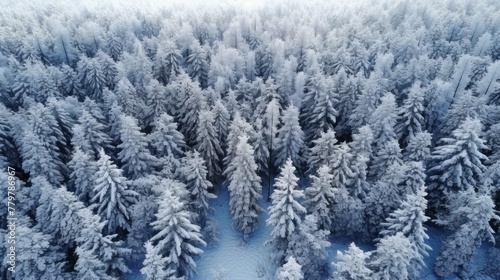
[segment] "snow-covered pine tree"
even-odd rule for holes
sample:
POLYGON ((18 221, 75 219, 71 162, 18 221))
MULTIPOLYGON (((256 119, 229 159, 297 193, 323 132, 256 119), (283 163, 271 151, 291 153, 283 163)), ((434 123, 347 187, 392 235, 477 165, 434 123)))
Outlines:
POLYGON ((353 140, 350 144, 352 152, 355 157, 362 155, 369 159, 373 157, 372 152, 372 146, 374 138, 372 130, 369 125, 364 125, 357 130, 359 131, 352 136, 353 140))
POLYGON ((198 81, 202 89, 207 88, 208 84, 208 80, 209 64, 207 60, 207 56, 203 48, 197 43, 191 46, 190 45, 191 52, 188 57, 186 61, 187 67, 187 72, 192 79, 198 81))
POLYGON ((162 114, 168 111, 171 100, 170 96, 167 92, 166 86, 161 85, 156 79, 151 79, 148 85, 145 86, 145 89, 147 97, 145 104, 146 105, 144 114, 147 119, 147 124, 150 125, 162 114))
POLYGON ((147 137, 155 155, 159 158, 169 157, 173 157, 177 158, 183 155, 183 150, 185 147, 184 136, 177 129, 177 123, 175 123, 173 118, 167 113, 163 113, 155 120, 153 130, 147 137))
POLYGON ((112 148, 110 145, 111 140, 107 134, 105 133, 106 127, 101 123, 87 111, 83 110, 82 114, 79 119, 78 124, 73 127, 73 135, 72 142, 73 146, 78 147, 84 152, 91 156, 92 158, 96 159, 101 148, 108 150, 112 148))
POLYGON ((209 209, 208 200, 216 198, 215 195, 209 192, 213 185, 207 178, 208 173, 205 160, 201 156, 199 152, 196 151, 192 152, 187 152, 185 158, 183 158, 179 172, 181 174, 182 180, 185 184, 190 194, 190 202, 191 212, 197 214, 197 219, 194 219, 204 224, 209 209))
POLYGON ((395 138, 385 143, 381 144, 383 146, 375 153, 374 158, 370 165, 370 175, 375 178, 378 179, 382 178, 387 172, 388 168, 395 163, 402 164, 402 159, 401 150, 398 142, 395 138))
POLYGON ((385 145, 391 141, 398 139, 396 133, 394 132, 394 128, 397 122, 397 107, 394 95, 390 93, 386 93, 381 99, 381 104, 375 109, 369 121, 370 128, 372 129, 374 140, 373 144, 375 153, 379 152, 385 145))
POLYGON ((214 116, 214 120, 213 125, 215 128, 217 134, 217 138, 220 146, 223 152, 225 152, 227 147, 226 139, 227 139, 228 132, 230 120, 230 116, 228 111, 224 105, 220 98, 215 100, 211 110, 214 116))
POLYGON ((432 137, 431 134, 425 131, 423 131, 415 134, 415 136, 409 139, 409 142, 404 151, 405 160, 410 161, 420 161, 425 167, 430 158, 431 154, 430 150, 432 137))
MULTIPOLYGON (((332 171, 333 179, 333 186, 337 188, 344 188, 349 189, 349 184, 351 180, 355 175, 351 167, 353 164, 352 162, 353 160, 349 145, 343 142, 339 145, 337 145, 333 155, 329 160, 328 164, 332 171)), ((348 191, 353 192, 353 189, 348 191)))
POLYGON ((117 97, 118 103, 123 109, 123 113, 134 117, 140 120, 145 119, 147 110, 146 105, 144 101, 140 96, 137 91, 137 90, 126 77, 122 77, 118 82, 115 89, 115 93, 117 97))
POLYGON ((400 190, 400 194, 404 197, 408 194, 416 194, 419 190, 425 183, 426 178, 425 169, 421 161, 411 161, 404 164, 406 165, 404 177, 403 182, 404 188, 400 190))
POLYGON ((441 139, 442 144, 435 149, 432 155, 432 166, 429 170, 430 178, 429 190, 431 190, 432 204, 433 207, 443 200, 442 192, 465 190, 472 185, 477 191, 480 187, 480 182, 483 173, 486 169, 482 162, 488 159, 481 151, 481 149, 486 149, 485 140, 480 138, 481 130, 481 122, 477 119, 467 118, 459 127, 453 131, 453 137, 441 139))
POLYGON ((282 264, 286 256, 286 252, 291 248, 289 242, 294 234, 296 234, 302 221, 302 215, 306 214, 306 210, 299 202, 304 196, 303 191, 295 189, 298 187, 298 177, 294 174, 295 168, 291 159, 287 159, 286 163, 281 168, 280 176, 276 180, 275 189, 271 196, 272 201, 272 205, 268 207, 269 216, 265 223, 272 227, 270 243, 273 245, 275 254, 273 254, 274 263, 282 264))
POLYGON ((403 143, 407 144, 416 134, 422 132, 425 125, 423 116, 424 110, 424 103, 425 93, 421 86, 420 82, 415 82, 412 86, 409 91, 408 96, 399 110, 399 116, 400 120, 395 129, 400 139, 403 139, 403 143))
POLYGON ((326 248, 332 245, 327 240, 330 233, 328 229, 318 229, 318 217, 315 215, 307 215, 300 226, 297 234, 292 236, 290 243, 290 251, 288 254, 296 258, 297 262, 302 266, 302 270, 306 279, 319 279, 324 278, 327 274, 327 266, 326 259, 327 255, 326 248))
POLYGON ((165 269, 167 272, 171 270, 176 271, 174 277, 180 277, 184 276, 188 277, 192 276, 195 272, 196 265, 193 259, 194 257, 204 252, 198 246, 206 246, 200 233, 200 227, 191 222, 191 213, 186 208, 185 203, 170 190, 166 188, 158 199, 159 210, 155 215, 157 220, 151 223, 157 234, 150 239, 158 255, 167 258, 165 269))
POLYGON ((322 165, 318 170, 316 176, 312 175, 311 177, 312 181, 311 185, 305 189, 306 202, 305 205, 309 214, 313 214, 317 216, 319 229, 331 229, 332 221, 329 209, 333 203, 335 194, 333 188, 333 176, 331 173, 331 169, 326 165, 322 165))
POLYGON ((122 115, 120 118, 120 138, 122 143, 118 147, 120 151, 117 156, 123 165, 123 169, 127 177, 132 180, 145 176, 151 173, 157 163, 157 159, 153 156, 147 148, 149 141, 145 134, 141 132, 136 119, 130 116, 122 115))
POLYGON ((233 160, 236 155, 236 149, 239 141, 239 137, 246 134, 249 139, 252 139, 255 132, 252 126, 243 119, 242 118, 239 113, 236 113, 229 127, 229 132, 226 140, 227 146, 227 151, 226 156, 223 161, 225 167, 224 174, 227 179, 231 177, 232 168, 228 168, 230 164, 233 160))
POLYGON ((186 143, 190 146, 194 146, 196 143, 196 131, 198 127, 199 123, 199 113, 207 108, 206 99, 204 95, 202 90, 197 86, 193 88, 190 96, 187 98, 183 107, 184 110, 180 112, 180 116, 179 120, 180 126, 180 131, 185 135, 186 143))
POLYGON ((291 159, 294 165, 300 170, 302 166, 303 162, 304 140, 304 134, 299 123, 299 111, 295 106, 291 105, 283 112, 283 126, 279 129, 276 144, 276 151, 275 166, 281 166, 289 158, 291 159))
POLYGON ((106 232, 109 233, 115 233, 119 228, 126 229, 130 229, 130 210, 127 208, 134 203, 137 195, 136 192, 128 188, 128 182, 126 178, 122 176, 122 170, 120 169, 112 162, 110 157, 101 149, 99 153, 100 157, 97 163, 98 170, 95 175, 95 185, 93 191, 94 196, 90 201, 98 204, 98 213, 102 219, 108 221, 106 232))
POLYGON ((360 199, 364 201, 369 191, 370 185, 367 180, 367 171, 369 159, 363 155, 359 155, 355 157, 355 162, 352 168, 354 175, 350 184, 349 185, 349 190, 351 191, 351 195, 360 199))
POLYGON ((386 174, 372 186, 368 195, 365 201, 366 205, 365 212, 368 226, 367 230, 372 236, 376 236, 381 229, 381 224, 389 215, 392 212, 398 208, 401 202, 400 189, 400 185, 404 177, 404 169, 399 163, 395 163, 389 167, 386 174))
POLYGON ((254 151, 252 147, 248 142, 248 137, 245 135, 239 137, 239 142, 236 148, 236 154, 227 169, 232 170, 228 178, 229 182, 230 202, 230 208, 233 220, 238 229, 242 230, 245 236, 252 232, 255 229, 258 222, 258 214, 262 210, 258 203, 261 196, 262 187, 260 178, 256 175, 257 167, 254 158, 254 151))
POLYGON ((421 258, 416 259, 417 262, 412 264, 409 270, 413 277, 418 277, 420 270, 425 265, 423 262, 423 258, 429 255, 428 252, 432 248, 425 242, 429 237, 423 224, 429 219, 425 214, 427 207, 427 202, 425 198, 426 194, 424 185, 423 184, 413 193, 409 194, 401 204, 398 209, 391 213, 390 215, 383 224, 385 229, 380 232, 382 236, 394 235, 398 233, 401 233, 409 239, 415 246, 421 256, 421 258))
POLYGON ((277 277, 278 280, 303 280, 304 278, 301 265, 297 263, 296 259, 294 257, 290 257, 284 265, 278 270, 277 277))
POLYGON ((365 252, 359 248, 353 243, 351 243, 348 250, 343 253, 337 250, 337 256, 336 261, 331 264, 335 270, 333 273, 333 280, 348 280, 352 279, 363 280, 372 280, 372 272, 368 265, 368 261, 372 253, 370 252, 365 252))
POLYGON ((263 176, 269 175, 269 158, 270 154, 269 153, 268 144, 263 127, 262 120, 261 118, 257 118, 254 124, 255 134, 254 145, 253 143, 254 149, 254 155, 255 161, 257 165, 257 172, 263 176))
POLYGON ((451 200, 448 207, 449 211, 448 217, 438 219, 438 224, 444 225, 456 231, 446 238, 434 264, 434 270, 439 277, 446 277, 454 273, 461 272, 470 261, 483 241, 488 240, 493 243, 495 242, 493 234, 494 232, 490 225, 491 220, 500 220, 500 217, 495 213, 494 204, 491 198, 488 194, 480 194, 475 192, 472 186, 468 186, 466 190, 460 192, 456 195, 452 195, 451 200))
POLYGON ((321 137, 321 132, 325 132, 331 129, 332 130, 339 112, 333 107, 338 101, 338 97, 333 84, 330 79, 324 79, 323 90, 318 92, 313 100, 311 112, 307 116, 305 122, 307 129, 306 140, 308 144, 314 139, 321 137))
POLYGON ((207 110, 200 111, 198 119, 199 119, 197 131, 196 142, 196 149, 198 150, 205 161, 207 168, 208 174, 208 178, 214 182, 221 174, 220 158, 223 154, 218 137, 217 132, 213 124, 214 122, 214 116, 212 112, 207 110))
POLYGON ((167 271, 165 271, 166 264, 168 261, 168 257, 164 257, 160 255, 156 247, 153 246, 149 240, 144 245, 146 251, 146 255, 143 263, 143 267, 140 271, 146 278, 148 280, 161 280, 167 278, 167 271))
POLYGON ((97 171, 97 167, 96 163, 88 154, 84 152, 78 147, 76 147, 73 153, 72 160, 67 164, 71 171, 69 179, 69 184, 75 193, 82 202, 88 205, 88 203, 91 197, 91 193, 95 184, 95 175, 97 171))
POLYGON ((172 41, 168 40, 168 41, 163 42, 162 47, 158 51, 154 60, 153 73, 155 78, 164 85, 166 85, 171 82, 175 75, 179 74, 181 70, 181 65, 182 57, 180 52, 172 41))
POLYGON ((382 279, 386 280, 391 279, 410 279, 412 264, 415 260, 420 260, 421 258, 414 244, 410 240, 401 233, 399 232, 394 235, 389 235, 381 239, 377 245, 377 248, 373 259, 370 263, 371 268, 374 272, 373 279, 382 279))
POLYGON ((335 130, 329 130, 326 132, 322 132, 320 138, 316 139, 312 141, 313 145, 309 150, 307 160, 308 169, 307 173, 312 174, 318 170, 321 165, 328 164, 335 155, 337 147, 335 144, 337 143, 337 139, 335 137, 335 130))

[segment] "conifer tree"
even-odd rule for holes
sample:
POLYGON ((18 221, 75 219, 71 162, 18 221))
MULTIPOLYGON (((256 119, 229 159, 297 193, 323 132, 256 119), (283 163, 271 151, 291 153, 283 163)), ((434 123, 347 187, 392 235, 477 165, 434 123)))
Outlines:
POLYGON ((227 146, 227 151, 226 156, 223 161, 225 167, 224 174, 226 178, 230 178, 231 176, 232 169, 228 168, 230 164, 236 155, 236 149, 239 141, 239 137, 245 135, 251 140, 255 132, 252 126, 243 119, 242 118, 239 113, 236 113, 229 127, 229 132, 226 140, 227 146))
POLYGON ((262 210, 258 203, 261 196, 262 187, 260 178, 256 175, 257 167, 254 158, 254 151, 252 147, 248 142, 248 137, 244 135, 239 137, 239 142, 236 148, 236 155, 231 162, 227 169, 231 170, 229 178, 230 208, 233 219, 238 229, 242 230, 245 236, 252 232, 255 229, 258 222, 258 213, 262 210))
POLYGON ((93 191, 94 195, 90 202, 98 202, 98 214, 104 220, 108 221, 107 228, 107 233, 115 233, 118 227, 125 229, 130 229, 130 210, 126 208, 135 202, 136 192, 128 188, 128 181, 122 175, 122 170, 117 167, 111 160, 109 156, 108 157, 101 148, 100 153, 100 157, 97 162, 98 170, 95 175, 96 180, 96 184, 93 191))
POLYGON ((265 222, 272 227, 270 244, 271 243, 275 250, 273 258, 276 263, 283 263, 287 251, 291 249, 289 242, 294 235, 297 234, 298 228, 302 221, 302 217, 307 211, 298 201, 304 197, 303 191, 295 189, 298 187, 298 177, 294 174, 295 168, 291 159, 288 159, 281 169, 280 175, 276 180, 275 189, 271 196, 272 204, 268 209, 269 213, 269 217, 265 222))
POLYGON ((166 272, 172 270, 176 272, 174 277, 180 277, 184 276, 189 277, 195 273, 196 264, 192 258, 204 252, 198 247, 207 245, 202 239, 200 232, 200 227, 191 222, 191 213, 186 210, 186 204, 170 190, 166 189, 158 200, 159 206, 155 221, 151 223, 157 234, 150 239, 158 255, 167 259, 165 268, 166 272))
POLYGON ((309 150, 308 155, 308 159, 307 164, 309 168, 307 173, 311 174, 317 171, 320 166, 324 164, 329 164, 331 160, 335 155, 337 148, 335 144, 337 144, 337 140, 335 137, 335 133, 333 130, 329 130, 326 132, 322 132, 320 138, 313 140, 313 146, 309 150))
MULTIPOLYGON (((483 173, 486 170, 482 162, 488 159, 480 150, 486 149, 485 140, 480 138, 481 128, 480 120, 467 118, 457 129, 453 131, 453 137, 441 139, 442 144, 436 148, 432 155, 432 166, 429 171, 431 182, 429 186, 429 190, 452 191, 466 190, 468 186, 474 186, 477 190, 483 173)), ((437 197, 435 198, 440 201, 441 199, 437 197)))
POLYGON ((311 176, 312 182, 310 186, 305 189, 306 205, 309 214, 313 214, 317 216, 319 229, 331 229, 332 221, 329 209, 332 206, 335 196, 333 188, 333 176, 331 173, 331 169, 326 165, 322 165, 318 170, 316 176, 311 176))
POLYGON ((413 161, 418 161, 422 162, 425 167, 430 158, 431 154, 430 148, 431 146, 431 140, 432 136, 428 132, 424 131, 415 134, 415 136, 409 139, 409 142, 405 149, 404 153, 406 160, 413 161))
POLYGON ((110 144, 111 140, 105 132, 105 126, 101 123, 94 117, 88 112, 85 109, 79 119, 79 124, 73 127, 73 133, 72 144, 77 147, 78 147, 84 152, 88 154, 93 158, 97 158, 100 149, 102 148, 107 150, 111 148, 110 144))
POLYGON ((230 116, 228 111, 222 102, 220 98, 215 100, 211 110, 214 116, 214 120, 213 124, 215 128, 217 135, 217 139, 222 150, 222 151, 226 151, 227 145, 226 141, 228 133, 230 120, 230 116))
POLYGON ((257 172, 265 176, 269 174, 269 159, 270 155, 269 152, 267 139, 266 139, 262 123, 262 119, 258 118, 255 120, 254 127, 255 131, 254 148, 255 153, 254 155, 257 166, 257 172))
POLYGON ((374 275, 373 274, 374 279, 409 279, 411 274, 411 266, 414 260, 421 260, 421 257, 418 253, 414 244, 406 237, 401 233, 399 232, 394 235, 390 235, 382 238, 378 244, 375 253, 374 260, 369 264, 373 267, 374 275))
POLYGON ((221 174, 220 160, 219 160, 223 153, 218 140, 218 136, 214 126, 213 127, 214 120, 214 116, 212 112, 207 110, 204 110, 200 112, 196 138, 197 142, 196 148, 201 154, 207 166, 208 176, 212 181, 221 174))
POLYGON ((422 258, 415 259, 418 261, 412 264, 412 269, 410 269, 414 277, 417 277, 420 269, 425 265, 423 262, 423 258, 429 255, 428 252, 432 248, 424 242, 429 238, 429 237, 423 224, 429 219, 425 214, 427 206, 425 187, 422 184, 415 193, 408 195, 399 208, 392 213, 390 215, 382 225, 386 228, 380 232, 382 236, 394 235, 398 233, 401 233, 409 239, 415 246, 422 258))
POLYGON ((149 241, 144 244, 146 251, 146 255, 145 259, 143 263, 143 268, 139 271, 149 280, 159 280, 167 278, 167 273, 165 270, 166 264, 168 261, 168 257, 164 257, 159 254, 156 247, 154 247, 149 241))
POLYGON ((326 259, 327 255, 326 248, 332 245, 327 241, 330 230, 318 229, 318 219, 316 215, 306 215, 302 223, 299 227, 298 233, 291 238, 290 243, 290 255, 294 256, 298 262, 302 266, 302 270, 306 279, 318 279, 325 277, 326 259))
POLYGON ((434 270, 439 277, 446 277, 455 272, 460 272, 470 261, 483 241, 488 240, 494 244, 493 230, 490 225, 490 220, 500 220, 500 217, 494 212, 494 204, 491 198, 488 194, 479 194, 474 191, 471 185, 465 191, 461 191, 456 195, 452 196, 449 205, 449 216, 438 219, 438 224, 444 225, 454 230, 454 233, 445 239, 443 246, 436 259, 434 266, 434 270))
POLYGON ((151 146, 152 146, 154 153, 157 157, 161 158, 169 156, 175 157, 179 157, 183 154, 183 150, 185 146, 184 137, 177 129, 177 123, 175 123, 173 118, 167 113, 163 113, 155 120, 153 129, 151 133, 147 136, 151 146))
POLYGON ((68 164, 68 165, 72 171, 70 174, 69 183, 72 187, 75 193, 82 202, 88 203, 91 197, 91 193, 93 189, 95 182, 95 175, 97 171, 97 166, 95 161, 90 158, 90 156, 77 147, 74 152, 72 159, 68 164))
POLYGON ((122 142, 118 147, 120 151, 117 156, 123 165, 123 169, 127 177, 133 180, 143 177, 152 172, 152 170, 156 164, 156 159, 147 148, 149 141, 145 134, 141 132, 136 120, 130 116, 122 115, 120 118, 120 138, 122 142))
POLYGON ((278 138, 276 142, 276 152, 275 165, 280 166, 289 158, 291 159, 294 165, 300 168, 302 166, 303 160, 302 155, 304 147, 304 135, 299 123, 299 112, 297 108, 291 105, 283 112, 283 125, 278 132, 278 138))
POLYGON ((204 224, 209 209, 208 200, 216 198, 215 195, 209 192, 213 185, 207 178, 208 173, 205 161, 197 151, 192 152, 187 152, 179 170, 183 181, 186 185, 187 189, 190 194, 191 202, 190 204, 192 213, 197 215, 197 220, 204 224))
POLYGON ((406 144, 418 133, 422 132, 425 124, 423 115, 424 109, 424 103, 425 93, 421 86, 419 82, 417 82, 411 87, 409 92, 408 97, 404 102, 402 106, 399 110, 400 121, 397 125, 395 130, 399 136, 403 141, 406 144))
POLYGON ((304 278, 303 274, 302 273, 302 268, 300 264, 298 264, 294 257, 290 257, 286 263, 280 268, 277 275, 277 279, 280 280, 303 280, 304 278))
POLYGON ((337 250, 337 256, 336 260, 332 265, 335 270, 333 274, 333 280, 346 280, 351 279, 368 280, 372 279, 372 272, 368 265, 368 261, 372 253, 370 252, 365 252, 359 248, 353 243, 351 243, 348 250, 343 253, 337 250))

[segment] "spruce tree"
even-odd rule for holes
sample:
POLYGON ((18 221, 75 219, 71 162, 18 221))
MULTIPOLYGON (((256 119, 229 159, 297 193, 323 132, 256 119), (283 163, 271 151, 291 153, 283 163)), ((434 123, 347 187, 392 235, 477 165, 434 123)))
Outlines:
POLYGON ((186 157, 184 158, 180 168, 179 167, 179 172, 190 194, 190 200, 191 212, 197 215, 197 221, 201 221, 201 224, 204 224, 209 209, 208 200, 216 198, 215 195, 209 192, 213 185, 207 178, 208 173, 205 161, 197 151, 186 153, 186 157))
POLYGON ((167 257, 165 269, 167 271, 172 270, 176 272, 174 276, 179 277, 185 276, 188 277, 192 276, 195 272, 196 265, 193 259, 194 257, 204 252, 198 247, 207 245, 202 239, 200 232, 200 227, 191 222, 191 213, 186 208, 186 204, 170 190, 166 189, 158 200, 159 207, 156 215, 156 220, 150 224, 157 233, 150 239, 158 255, 162 257, 167 257))
POLYGON ((299 123, 299 112, 297 108, 291 105, 283 112, 283 126, 279 129, 276 144, 276 151, 275 166, 281 166, 289 158, 292 160, 293 164, 300 169, 303 162, 302 154, 304 149, 304 135, 299 123))
POLYGON ((130 116, 122 115, 120 118, 120 138, 122 142, 118 147, 120 151, 117 156, 123 165, 123 169, 127 177, 132 180, 143 177, 152 172, 157 160, 150 152, 147 148, 149 141, 145 134, 141 132, 136 119, 130 116))
POLYGON ((332 206, 335 196, 333 188, 333 176, 331 173, 331 169, 326 165, 322 165, 318 170, 316 176, 311 176, 312 182, 310 186, 305 189, 306 203, 307 213, 316 215, 318 220, 318 228, 323 229, 331 229, 332 221, 329 209, 332 206))
POLYGON ((260 178, 256 175, 257 167, 254 158, 254 151, 252 147, 248 142, 248 137, 244 135, 239 138, 239 142, 236 148, 236 155, 231 162, 227 169, 232 170, 229 177, 230 207, 233 220, 238 229, 242 230, 245 236, 255 230, 258 220, 258 213, 262 210, 258 203, 261 196, 262 187, 260 178))
POLYGON ((199 115, 199 121, 197 130, 196 143, 197 141, 196 148, 201 154, 206 163, 208 172, 208 178, 213 180, 221 175, 220 158, 223 154, 222 150, 219 143, 217 132, 213 126, 214 120, 214 116, 212 112, 207 110, 202 110, 199 115))
POLYGON ((372 253, 370 252, 365 252, 359 248, 353 243, 351 243, 348 250, 343 253, 337 250, 337 256, 336 260, 332 265, 335 269, 333 273, 333 280, 347 280, 351 279, 368 280, 372 279, 372 272, 368 265, 368 261, 372 253))
POLYGON ((317 171, 319 167, 325 164, 329 164, 331 160, 335 155, 337 148, 336 144, 337 140, 335 137, 335 133, 333 130, 329 130, 326 132, 322 132, 320 138, 313 140, 313 146, 309 149, 308 154, 308 159, 307 161, 308 169, 307 173, 312 174, 317 171))
POLYGON ((90 202, 98 203, 98 213, 102 218, 104 220, 108 221, 106 233, 115 233, 118 227, 125 229, 130 229, 130 209, 126 209, 134 203, 137 195, 135 191, 129 189, 127 179, 122 176, 122 170, 117 167, 111 160, 109 156, 108 157, 101 148, 100 153, 100 157, 97 162, 98 170, 95 175, 96 181, 93 191, 94 195, 90 202))
POLYGON ((306 209, 298 201, 304 197, 303 191, 295 189, 298 187, 298 177, 294 174, 295 168, 291 159, 288 159, 281 169, 280 175, 276 180, 275 189, 271 196, 272 201, 272 205, 268 207, 269 216, 265 223, 272 227, 270 244, 271 243, 276 251, 273 257, 274 261, 279 264, 283 263, 287 251, 291 249, 289 242, 297 232, 302 221, 302 216, 306 213, 306 209))
POLYGON ((279 270, 277 274, 277 279, 280 280, 303 280, 304 278, 302 271, 302 268, 300 264, 298 264, 294 257, 290 257, 287 261, 279 270))

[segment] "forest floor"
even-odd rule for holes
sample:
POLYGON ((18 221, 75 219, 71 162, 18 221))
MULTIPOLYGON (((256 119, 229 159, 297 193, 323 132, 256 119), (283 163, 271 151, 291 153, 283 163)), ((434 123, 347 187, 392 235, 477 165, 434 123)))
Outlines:
MULTIPOLYGON (((208 217, 216 222, 218 242, 210 244, 203 248, 204 252, 197 261, 197 274, 190 279, 195 280, 273 280, 276 269, 271 263, 270 259, 271 249, 270 245, 265 246, 265 242, 270 238, 271 228, 264 223, 268 217, 267 209, 270 204, 267 200, 267 186, 263 185, 263 197, 259 205, 265 210, 259 216, 259 228, 249 236, 247 242, 243 241, 242 233, 234 227, 229 208, 229 195, 227 187, 221 187, 217 193, 217 198, 209 202, 213 210, 208 217)), ((433 249, 424 260, 426 265, 418 279, 427 280, 435 280, 440 279, 433 273, 433 264, 441 247, 443 240, 448 233, 438 228, 427 227, 429 238, 427 242, 433 249)), ((375 249, 374 244, 367 244, 346 237, 340 238, 335 237, 330 240, 331 246, 327 248, 328 256, 328 264, 336 260, 337 251, 346 251, 350 243, 355 242, 358 247, 366 251, 375 249)), ((487 250, 493 246, 485 241, 473 259, 468 274, 472 276, 482 269, 487 261, 487 250)), ((124 279, 131 280, 141 280, 145 278, 139 272, 142 265, 138 264, 132 268, 133 272, 124 279)), ((478 278, 472 277, 469 279, 492 279, 482 275, 478 278)), ((455 275, 446 279, 458 279, 455 275)))

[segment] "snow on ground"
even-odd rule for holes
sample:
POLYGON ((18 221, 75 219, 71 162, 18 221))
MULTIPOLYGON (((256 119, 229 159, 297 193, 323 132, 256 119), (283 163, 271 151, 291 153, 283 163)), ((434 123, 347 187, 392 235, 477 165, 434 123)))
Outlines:
MULTIPOLYGON (((268 216, 266 211, 262 212, 259 217, 260 228, 248 237, 247 243, 243 242, 242 233, 234 227, 229 209, 229 194, 226 187, 222 187, 217 194, 218 198, 211 201, 211 205, 214 209, 214 213, 209 216, 217 221, 219 245, 204 248, 204 253, 197 262, 197 269, 198 275, 192 278, 194 280, 228 280, 239 279, 243 280, 250 279, 272 279, 273 269, 269 259, 271 246, 264 246, 265 241, 270 238, 271 228, 264 225, 268 216)), ((265 194, 260 204, 262 208, 266 209, 270 205, 266 200, 267 194, 265 194)))
MULTIPOLYGON (((234 227, 229 208, 229 194, 226 187, 220 187, 216 199, 209 201, 213 211, 208 217, 216 221, 219 241, 217 245, 210 245, 204 248, 204 252, 197 261, 197 274, 191 280, 256 280, 260 279, 267 280, 274 279, 275 268, 270 261, 271 247, 263 245, 270 237, 271 228, 264 223, 268 217, 267 208, 271 203, 266 201, 267 195, 267 186, 263 185, 263 197, 260 204, 264 210, 259 217, 259 229, 249 236, 247 243, 243 242, 242 233, 234 227)), ((427 227, 427 232, 430 238, 427 242, 433 248, 424 260, 426 265, 418 279, 424 280, 436 280, 440 279, 433 273, 433 264, 445 238, 450 233, 433 227, 427 227)), ((336 260, 337 251, 346 251, 350 243, 354 241, 357 246, 365 251, 374 250, 374 244, 358 242, 347 237, 335 238, 330 238, 331 246, 327 248, 328 256, 328 264, 336 260)), ((473 275, 477 271, 482 269, 488 258, 487 251, 492 245, 485 241, 473 259, 469 275, 473 275)), ((130 267, 133 273, 128 275, 127 280, 143 280, 144 278, 139 271, 143 265, 138 264, 134 267, 130 267)), ((455 275, 445 280, 458 279, 455 275)), ((304 180, 299 183, 304 186, 304 180)), ((486 278, 481 278, 486 280, 491 278, 486 278)))

